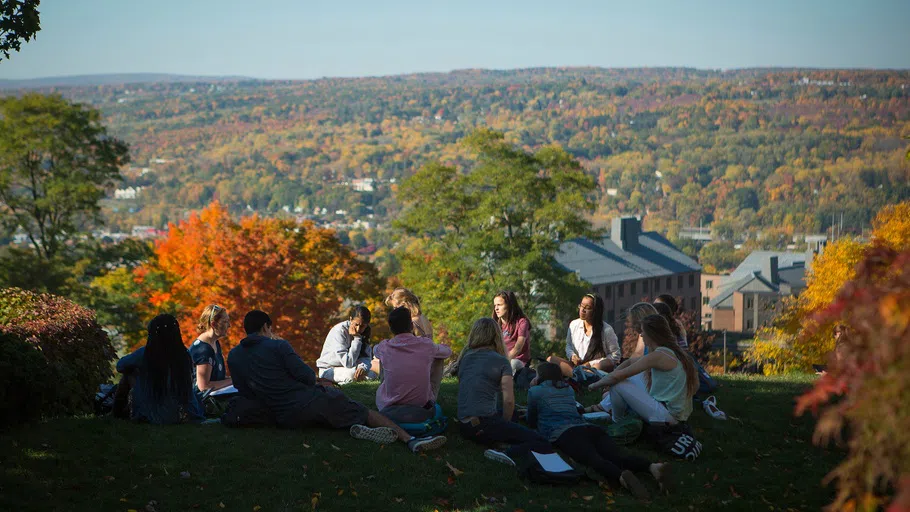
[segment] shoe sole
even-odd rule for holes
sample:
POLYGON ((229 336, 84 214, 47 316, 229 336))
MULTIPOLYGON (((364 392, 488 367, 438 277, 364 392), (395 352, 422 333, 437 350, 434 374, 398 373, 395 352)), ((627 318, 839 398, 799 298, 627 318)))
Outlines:
POLYGON ((673 491, 673 482, 672 478, 673 468, 674 467, 665 462, 662 468, 655 477, 662 493, 668 495, 673 491))
POLYGON ((484 455, 487 459, 514 467, 515 463, 511 458, 506 455, 502 453, 491 450, 484 451, 484 455))
POLYGON ((621 482, 626 489, 637 499, 642 500, 650 500, 650 495, 644 486, 632 472, 627 470, 622 472, 621 477, 621 482))
POLYGON ((372 428, 361 425, 353 425, 350 430, 350 435, 356 439, 366 440, 380 444, 391 444, 398 440, 398 435, 394 429, 387 427, 380 427, 372 428))
POLYGON ((413 452, 421 452, 433 450, 440 448, 446 444, 447 438, 443 436, 439 436, 427 441, 415 444, 413 452))

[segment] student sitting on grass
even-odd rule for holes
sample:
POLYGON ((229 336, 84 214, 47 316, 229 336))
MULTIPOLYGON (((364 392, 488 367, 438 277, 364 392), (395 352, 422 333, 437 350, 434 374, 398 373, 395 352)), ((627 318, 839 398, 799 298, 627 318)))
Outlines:
POLYGON ((420 302, 419 298, 410 290, 406 288, 396 288, 384 301, 385 305, 393 309, 400 307, 406 307, 410 312, 413 325, 413 334, 416 336, 433 339, 433 330, 432 325, 428 319, 422 314, 420 302))
POLYGON ((339 429, 349 429, 352 437, 385 444, 400 440, 413 452, 435 449, 445 444, 446 438, 442 436, 416 438, 407 433, 386 417, 348 398, 339 390, 316 385, 316 375, 299 357, 287 341, 275 338, 271 329, 272 323, 268 315, 261 311, 255 310, 248 313, 244 319, 244 326, 247 336, 229 354, 228 362, 235 386, 242 397, 262 404, 270 410, 278 425, 284 428, 302 428, 317 426, 339 429))
POLYGON ((613 421, 620 421, 631 409, 646 422, 672 425, 686 421, 692 411, 692 398, 699 386, 697 371, 691 358, 680 349, 667 321, 661 315, 650 315, 641 320, 642 338, 649 353, 644 356, 627 360, 611 373, 590 386, 589 389, 608 388, 610 395, 613 421), (639 374, 644 375, 645 388, 628 379, 639 374))
POLYGON ((359 304, 351 309, 348 320, 335 325, 330 331, 325 340, 322 352, 317 362, 319 377, 331 380, 342 385, 352 382, 364 380, 374 380, 378 378, 378 367, 374 369, 371 347, 369 343, 371 334, 370 323, 371 315, 369 309, 359 304))
POLYGON ((604 302, 600 296, 593 294, 586 294, 581 300, 579 307, 579 317, 569 324, 566 340, 566 360, 554 355, 548 358, 548 362, 559 365, 564 376, 571 377, 575 368, 580 365, 605 372, 612 371, 615 366, 619 364, 622 354, 615 332, 609 324, 604 321, 604 302))
POLYGON ((230 378, 226 376, 226 366, 220 342, 227 334, 230 323, 230 317, 226 309, 214 304, 206 307, 201 314, 197 327, 199 334, 197 338, 190 347, 189 352, 195 368, 193 375, 196 388, 201 392, 209 389, 216 390, 229 386, 232 382, 230 378))
POLYGON ((204 411, 193 388, 191 359, 183 342, 178 322, 172 315, 163 314, 154 318, 148 325, 148 336, 146 345, 119 360, 116 366, 118 372, 124 374, 117 393, 128 404, 117 407, 129 410, 129 416, 132 420, 154 424, 174 424, 188 422, 203 422, 204 411))
POLYGON ((685 335, 684 330, 679 322, 675 317, 671 307, 667 304, 662 302, 655 302, 653 305, 658 314, 667 320, 671 330, 681 349, 685 352, 688 348, 687 340, 685 335))
MULTIPOLYGON (((681 320, 676 317, 679 310, 679 306, 676 300, 673 296, 666 294, 661 294, 654 301, 655 308, 659 304, 664 304, 670 309, 670 317, 673 318, 673 322, 676 326, 674 330, 675 335, 678 330, 678 337, 680 340, 680 345, 684 350, 688 350, 687 332, 681 320)), ((672 323, 670 328, 673 328, 672 323)))
POLYGON ((412 312, 406 307, 398 307, 389 314, 388 323, 394 337, 378 344, 374 349, 374 354, 380 361, 382 381, 376 393, 376 406, 382 414, 399 423, 417 423, 425 421, 433 417, 436 410, 436 402, 442 378, 444 360, 452 355, 452 351, 449 347, 433 343, 429 338, 415 336, 412 332, 412 312))
POLYGON ((499 291, 493 299, 494 312, 492 317, 498 321, 502 335, 502 339, 507 352, 505 356, 509 359, 513 374, 530 363, 530 322, 519 306, 516 295, 510 291, 499 291))
POLYGON ((466 439, 489 446, 501 443, 512 445, 504 452, 492 449, 485 450, 484 456, 492 460, 515 466, 515 458, 532 450, 539 453, 553 453, 548 441, 537 433, 512 421, 515 404, 512 371, 497 321, 491 318, 481 318, 472 325, 466 345, 460 356, 458 364, 458 416, 460 433, 466 439))
POLYGON ((664 490, 670 466, 660 463, 651 463, 643 458, 626 453, 616 445, 604 428, 586 422, 577 410, 574 391, 565 379, 558 365, 551 363, 543 363, 537 367, 538 384, 528 391, 528 424, 552 442, 554 446, 578 462, 587 466, 602 478, 617 481, 639 499, 649 499, 648 493, 633 472, 650 472, 664 490))

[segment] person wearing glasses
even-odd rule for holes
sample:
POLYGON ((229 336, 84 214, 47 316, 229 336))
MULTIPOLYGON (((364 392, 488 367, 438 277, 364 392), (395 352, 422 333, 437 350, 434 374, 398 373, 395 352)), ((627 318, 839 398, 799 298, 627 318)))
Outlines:
POLYGON ((558 364, 564 377, 572 377, 575 367, 586 367, 604 372, 611 372, 620 361, 622 354, 617 337, 612 327, 603 319, 605 306, 602 298, 595 294, 586 294, 581 300, 578 308, 579 317, 571 322, 568 328, 566 340, 566 359, 553 355, 548 358, 548 362, 558 364))
POLYGON ((331 380, 341 385, 364 380, 378 380, 378 361, 374 367, 370 342, 371 330, 370 326, 371 314, 369 309, 362 305, 357 305, 351 309, 348 320, 336 324, 330 331, 325 340, 321 354, 317 361, 317 367, 319 371, 319 377, 331 380))
POLYGON ((230 317, 228 311, 220 306, 212 304, 205 307, 199 319, 197 326, 198 336, 191 346, 189 352, 194 365, 193 377, 196 389, 200 392, 221 389, 232 384, 231 378, 226 376, 227 369, 220 342, 227 334, 230 324, 230 317))

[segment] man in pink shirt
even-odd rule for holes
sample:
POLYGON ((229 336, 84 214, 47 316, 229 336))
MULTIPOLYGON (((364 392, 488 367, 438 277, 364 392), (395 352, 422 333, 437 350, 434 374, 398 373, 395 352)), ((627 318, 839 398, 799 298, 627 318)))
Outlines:
POLYGON ((452 355, 452 350, 447 346, 436 344, 429 338, 419 337, 412 334, 413 328, 410 311, 405 307, 398 307, 389 314, 389 325, 394 337, 383 341, 373 348, 373 355, 379 359, 381 370, 381 383, 376 394, 377 408, 385 415, 397 423, 412 423, 426 421, 435 415, 435 404, 441 381, 444 360, 452 355))

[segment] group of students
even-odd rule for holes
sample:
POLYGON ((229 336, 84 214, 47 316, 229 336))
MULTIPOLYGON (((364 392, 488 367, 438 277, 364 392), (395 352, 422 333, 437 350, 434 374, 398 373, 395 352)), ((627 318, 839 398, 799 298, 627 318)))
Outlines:
MULTIPOLYGON (((398 288, 385 301, 391 310, 387 321, 394 337, 371 346, 370 309, 355 305, 347 319, 330 329, 317 364, 318 375, 296 354, 288 342, 275 336, 271 317, 257 309, 246 314, 242 323, 247 336, 224 359, 220 343, 230 326, 229 312, 217 305, 206 306, 197 325, 199 335, 186 351, 176 318, 163 314, 150 321, 147 344, 119 361, 116 369, 124 375, 117 395, 128 401, 128 416, 136 420, 162 424, 204 421, 200 392, 234 385, 247 413, 267 414, 273 424, 286 428, 326 427, 348 429, 353 437, 381 443, 404 442, 414 452, 437 449, 446 443, 445 435, 412 436, 401 426, 425 421, 441 414, 437 402, 445 361, 454 354, 449 347, 432 342, 432 326, 421 311, 419 299, 408 289, 398 288), (335 384, 339 384, 379 378, 375 411, 348 398, 335 384)), ((459 381, 456 420, 461 436, 487 447, 486 458, 511 465, 531 451, 546 455, 558 449, 589 468, 596 476, 617 481, 639 498, 648 494, 634 473, 647 472, 664 488, 669 466, 624 453, 601 427, 585 421, 569 381, 585 371, 599 377, 588 389, 604 389, 602 407, 616 422, 633 412, 647 423, 673 425, 687 421, 699 380, 691 357, 685 354, 685 332, 666 303, 673 298, 662 296, 655 305, 639 303, 629 310, 629 325, 639 336, 633 355, 624 361, 616 333, 604 319, 604 302, 597 294, 587 294, 579 300, 578 317, 567 326, 565 358, 554 355, 538 365, 528 395, 525 426, 518 422, 513 376, 530 364, 531 327, 513 292, 502 291, 493 298, 493 316, 477 319, 454 366, 459 381)))

